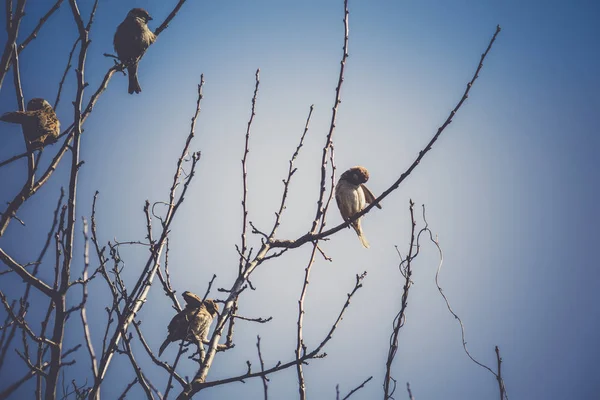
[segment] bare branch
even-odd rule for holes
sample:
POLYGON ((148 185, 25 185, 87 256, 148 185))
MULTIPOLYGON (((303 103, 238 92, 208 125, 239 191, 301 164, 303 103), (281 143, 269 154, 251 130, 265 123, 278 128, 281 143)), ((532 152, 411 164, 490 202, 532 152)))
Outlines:
MULTIPOLYGON (((260 364, 261 368, 261 372, 265 373, 264 372, 264 363, 261 350, 260 343, 260 336, 257 335, 257 350, 260 364)), ((269 380, 266 375, 262 375, 264 376, 261 376, 263 385, 264 395, 264 400, 268 400, 268 384, 269 380)))
POLYGON ((123 393, 119 396, 118 400, 125 400, 126 398, 126 396, 130 389, 138 383, 138 378, 136 377, 132 382, 128 384, 123 393))
MULTIPOLYGON (((56 169, 63 156, 70 147, 70 143, 74 136, 73 125, 65 130, 59 137, 67 136, 60 149, 40 179, 27 190, 22 190, 11 202, 9 206, 0 219, 0 237, 3 235, 8 225, 22 204, 39 190, 48 180, 56 169)), ((93 93, 88 102, 81 115, 81 124, 83 124, 92 111, 101 94, 106 90, 111 79, 115 72, 122 71, 125 65, 121 64, 115 64, 108 70, 96 92, 93 93)), ((71 6, 75 20, 80 32, 82 27, 89 31, 96 10, 97 2, 95 3, 86 28, 83 24, 83 21, 75 2, 75 7, 71 6)), ((161 26, 155 33, 157 35, 164 30, 166 26, 179 10, 186 0, 180 0, 174 9, 161 26)), ((11 57, 8 55, 6 62, 6 69, 1 68, 5 62, 4 57, 0 62, 0 87, 7 71, 11 57)), ((29 155, 29 153, 26 155, 20 155, 2 162, 0 166, 5 165, 15 160, 29 155)), ((18 25, 22 16, 18 12, 15 15, 16 24, 12 25, 18 28, 18 25)), ((33 161, 31 155, 29 165, 32 170, 33 161)), ((25 0, 19 0, 24 6, 25 0)), ((80 59, 85 52, 80 52, 80 59)), ((7 44, 15 42, 8 40, 7 44)), ((11 54, 5 51, 4 55, 11 54)))
MULTIPOLYGON (((249 367, 247 374, 220 380, 204 382, 205 377, 204 372, 209 360, 205 362, 190 385, 181 392, 176 400, 186 400, 191 398, 194 394, 203 389, 226 384, 233 382, 240 382, 250 378, 266 376, 271 374, 294 366, 310 359, 322 358, 326 356, 326 353, 321 353, 322 350, 332 338, 348 307, 353 296, 362 286, 362 282, 368 273, 365 272, 360 275, 356 275, 356 281, 353 290, 347 295, 347 299, 342 308, 336 320, 331 327, 327 335, 319 345, 313 350, 307 353, 299 359, 295 359, 284 364, 280 362, 272 368, 259 372, 253 373, 249 367)), ((219 332, 223 329, 225 322, 223 315, 227 314, 224 310, 219 319, 212 338, 207 357, 211 357, 211 352, 213 352, 213 345, 220 336, 219 332)), ((232 304, 234 300, 228 300, 228 304, 232 304)), ((232 294, 230 298, 236 295, 232 294)))
POLYGON ((499 388, 500 400, 508 400, 508 395, 507 397, 504 381, 502 377, 501 369, 502 359, 500 355, 499 347, 495 345, 495 351, 497 359, 497 375, 496 377, 498 382, 499 388))
POLYGON ((123 336, 124 353, 125 353, 130 361, 138 382, 144 391, 145 395, 148 400, 154 400, 151 389, 148 381, 143 373, 141 368, 135 358, 130 344, 131 337, 124 332, 122 332, 123 336))
POLYGON ((250 318, 244 317, 234 314, 233 313, 232 317, 235 318, 242 320, 251 322, 264 323, 270 322, 273 318, 272 316, 265 318, 260 317, 258 318, 250 318))
POLYGON ((301 148, 302 148, 305 137, 308 131, 309 125, 314 108, 314 104, 310 106, 310 107, 308 116, 306 120, 305 126, 298 145, 295 151, 289 161, 289 165, 287 177, 283 180, 284 188, 280 205, 278 212, 276 212, 276 219, 272 231, 268 237, 268 241, 274 238, 276 231, 280 224, 281 217, 286 207, 287 198, 288 194, 289 186, 292 177, 295 173, 297 169, 294 167, 294 163, 299 154, 301 148))
POLYGON ((187 0, 179 0, 176 6, 163 22, 153 33, 157 36, 168 27, 168 25, 177 14, 185 2, 187 0))
MULTIPOLYGON (((189 383, 178 374, 176 373, 174 368, 167 363, 162 361, 156 357, 147 343, 140 329, 141 321, 132 323, 138 335, 140 341, 148 354, 154 363, 167 371, 171 375, 184 387, 189 383)), ((165 398, 167 394, 167 390, 165 396, 165 398)))
POLYGON ((46 295, 51 298, 55 296, 56 294, 52 288, 29 272, 24 267, 9 256, 4 250, 0 248, 0 258, 4 263, 6 265, 16 272, 22 279, 36 288, 46 295))
MULTIPOLYGON (((0 394, 0 400, 8 399, 11 394, 16 390, 23 384, 30 380, 32 377, 36 376, 37 372, 36 370, 30 369, 23 377, 9 386, 4 390, 0 394)), ((45 363, 41 370, 46 369, 49 363, 45 363)))
POLYGON ((177 162, 177 167, 169 194, 171 201, 162 226, 162 231, 133 290, 127 299, 124 315, 119 318, 119 326, 113 334, 99 363, 98 378, 90 393, 89 399, 98 399, 99 387, 104 379, 106 372, 124 332, 127 332, 128 327, 145 302, 156 272, 160 266, 161 255, 165 245, 170 226, 179 207, 182 203, 190 183, 194 176, 196 167, 200 157, 200 152, 192 154, 190 173, 184 180, 184 186, 176 202, 174 193, 179 183, 182 163, 189 151, 190 143, 195 134, 195 125, 200 112, 200 102, 202 98, 203 76, 201 76, 201 81, 198 87, 198 97, 195 113, 191 121, 190 131, 180 157, 177 162))
MULTIPOLYGON (((294 240, 274 240, 271 244, 272 248, 284 247, 289 248, 296 248, 308 242, 327 237, 347 227, 356 220, 369 212, 374 207, 375 207, 392 192, 398 188, 401 183, 405 180, 418 165, 422 159, 431 149, 433 145, 447 126, 451 123, 453 118, 466 100, 471 89, 474 83, 478 77, 484 61, 492 46, 495 41, 498 34, 501 30, 500 26, 497 26, 496 31, 490 41, 486 50, 482 55, 478 66, 473 77, 467 86, 463 95, 446 120, 425 147, 420 152, 409 168, 385 191, 376 199, 361 211, 343 223, 335 227, 317 234, 313 233, 315 225, 313 222, 313 227, 310 232, 294 240)), ((324 177, 322 173, 322 182, 321 191, 324 192, 324 177)))
POLYGON ((358 386, 350 391, 346 396, 342 398, 342 400, 346 400, 359 390, 363 388, 368 382, 372 380, 373 376, 371 376, 364 381, 358 386))
MULTIPOLYGON (((391 388, 391 372, 392 364, 398 348, 398 340, 399 332, 404 324, 408 296, 411 285, 411 275, 412 277, 411 262, 417 256, 412 253, 415 248, 415 234, 416 222, 414 216, 414 203, 411 198, 409 201, 409 207, 411 222, 411 237, 408 254, 406 260, 406 266, 403 275, 405 279, 401 300, 400 309, 393 322, 393 330, 390 338, 390 342, 386 364, 386 370, 384 380, 384 399, 391 399, 395 388, 395 384, 391 388)), ((401 264, 405 263, 401 260, 401 264)))
POLYGON ((247 209, 247 194, 248 190, 247 181, 247 156, 249 152, 249 147, 250 131, 255 115, 256 115, 255 110, 258 90, 260 82, 260 69, 257 69, 255 75, 255 87, 252 101, 251 114, 247 124, 247 128, 245 138, 245 143, 244 152, 242 160, 242 177, 243 182, 242 205, 242 221, 241 244, 241 253, 239 263, 240 275, 245 263, 244 259, 247 250, 246 238, 248 210, 247 209))
POLYGON ((24 15, 26 0, 18 0, 14 17, 12 13, 12 1, 6 3, 6 29, 8 35, 3 53, 0 59, 0 89, 1 87, 5 76, 11 64, 13 55, 13 50, 16 49, 16 41, 21 21, 24 15))
POLYGON ((35 28, 33 30, 27 37, 18 47, 18 53, 20 54, 24 49, 32 40, 36 39, 38 34, 42 27, 47 21, 54 12, 57 11, 64 0, 57 0, 54 4, 39 21, 35 28))
POLYGON ((90 357, 90 361, 92 368, 92 375, 95 381, 98 374, 97 361, 93 346, 88 322, 87 321, 87 315, 85 306, 88 296, 87 284, 88 280, 89 256, 89 241, 87 220, 82 217, 83 223, 84 251, 84 267, 82 279, 83 280, 82 291, 82 305, 80 312, 86 346, 90 357))
MULTIPOLYGON (((62 77, 59 83, 59 86, 54 104, 54 110, 56 111, 57 107, 59 103, 62 90, 65 81, 69 70, 70 71, 72 58, 78 43, 81 39, 82 38, 78 36, 72 47, 71 51, 70 51, 66 67, 62 77)), ((61 1, 63 0, 58 0, 61 1)))
POLYGON ((52 341, 42 337, 38 337, 32 330, 29 326, 24 319, 25 311, 20 315, 16 315, 9 304, 6 297, 2 291, 0 291, 0 300, 11 319, 18 325, 35 341, 39 343, 45 343, 56 347, 56 343, 52 341))
POLYGON ((414 400, 414 398, 410 387, 410 383, 408 381, 407 384, 407 391, 409 396, 409 400, 414 400))

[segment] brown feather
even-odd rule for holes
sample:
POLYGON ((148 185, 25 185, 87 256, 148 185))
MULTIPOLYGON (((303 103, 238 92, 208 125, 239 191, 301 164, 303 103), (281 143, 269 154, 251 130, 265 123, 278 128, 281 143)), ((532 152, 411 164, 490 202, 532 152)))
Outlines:
MULTIPOLYGON (((367 188, 365 184, 361 184, 361 188, 362 188, 364 193, 366 202, 370 204, 374 202, 376 198, 371 191, 367 188)), ((375 206, 380 209, 382 209, 382 207, 379 203, 375 206)))

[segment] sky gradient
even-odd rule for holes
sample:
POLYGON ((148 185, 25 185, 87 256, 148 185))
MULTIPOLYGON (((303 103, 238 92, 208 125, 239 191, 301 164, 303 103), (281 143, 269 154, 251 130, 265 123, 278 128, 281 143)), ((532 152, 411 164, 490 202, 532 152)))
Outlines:
MULTIPOLYGON (((371 249, 363 249, 352 229, 343 230, 321 245, 333 262, 316 259, 306 302, 305 338, 309 349, 322 341, 353 286, 356 273, 369 273, 326 351, 328 356, 305 367, 309 399, 334 399, 336 383, 344 394, 373 374, 374 378, 353 399, 381 398, 388 341, 403 289, 395 245, 406 255, 410 238, 409 199, 414 199, 418 216, 424 203, 430 228, 437 235, 445 257, 439 283, 466 327, 468 348, 479 361, 495 366, 494 345, 501 347, 504 377, 510 399, 596 399, 600 390, 597 338, 600 327, 598 292, 600 277, 594 250, 598 240, 599 167, 600 53, 598 49, 600 5, 593 1, 350 1, 349 54, 334 140, 338 176, 349 167, 363 164, 370 172, 369 188, 378 196, 410 165, 460 99, 498 23, 503 27, 466 102, 434 147, 405 182, 362 220, 371 249)), ((230 287, 237 273, 242 185, 240 164, 257 67, 261 77, 248 159, 249 219, 264 230, 271 230, 289 160, 298 142, 311 103, 315 108, 278 236, 291 240, 309 231, 319 189, 321 151, 330 122, 343 43, 343 1, 236 1, 222 2, 189 1, 146 54, 139 67, 140 95, 127 95, 127 79, 117 73, 84 126, 81 151, 75 272, 82 268, 81 216, 90 217, 93 194, 97 189, 100 240, 144 240, 143 201, 165 201, 194 110, 200 73, 206 81, 193 149, 203 151, 197 173, 172 228, 170 258, 172 284, 176 290, 203 293, 212 275, 217 274, 216 287, 230 287)), ((426 243, 416 260, 405 325, 401 332, 393 374, 399 383, 396 399, 408 398, 403 386, 408 380, 416 399, 497 399, 497 385, 493 375, 472 363, 462 351, 460 329, 433 284, 438 260, 436 247, 426 243)), ((247 359, 257 368, 256 335, 261 335, 266 365, 293 359, 298 301, 310 248, 306 246, 260 266, 251 279, 257 290, 242 294, 240 314, 250 317, 274 316, 268 325, 238 322, 234 349, 216 357, 209 380, 245 373, 247 359)), ((53 103, 77 31, 66 1, 20 57, 24 98, 43 97, 53 103)), ((68 185, 68 162, 63 161, 49 183, 18 212, 26 227, 13 221, 0 241, 0 247, 21 263, 31 261, 43 244, 61 186, 68 185)), ((154 30, 170 12, 176 1, 100 1, 91 35, 86 74, 88 99, 114 61, 102 55, 111 52, 114 30, 132 7, 144 7, 154 17, 149 26, 154 30)), ((148 342, 157 351, 174 312, 158 286, 154 286, 140 316, 148 342)), ((261 382, 257 379, 201 392, 203 399, 263 399, 261 382)), ((5 204, 19 191, 27 170, 24 160, 0 168, 0 203, 5 204)), ((129 362, 122 356, 109 371, 102 398, 116 399, 133 376, 129 362)), ((295 369, 270 376, 270 396, 277 400, 297 397, 295 369)), ((25 150, 19 127, 1 123, 0 161, 25 150)), ((75 75, 70 71, 57 113, 65 128, 72 122, 75 75)), ((148 255, 144 248, 134 247, 122 251, 128 278, 135 277, 148 255)), ((47 9, 46 2, 30 0, 20 32, 30 32, 47 9)), ((89 304, 94 342, 100 347, 105 305, 95 299, 89 304)), ((10 71, 0 91, 0 113, 17 109, 10 71)), ((22 295, 23 283, 12 274, 0 276, 0 289, 12 300, 22 295)), ((69 378, 89 379, 86 355, 80 350, 78 367, 67 369, 69 378)), ((2 368, 0 382, 11 382, 25 370, 16 354, 13 368, 2 368)), ((78 321, 70 321, 67 343, 83 343, 78 321)), ((149 374, 163 392, 166 376, 146 360, 149 374)), ((328 228, 342 223, 335 205, 328 217, 328 228)), ((98 279, 89 288, 100 297, 107 291, 98 279)), ((185 361, 180 374, 194 375, 193 363, 185 361)), ((59 149, 57 144, 44 152, 43 165, 59 149)), ((169 347, 162 358, 173 361, 176 346, 169 347)), ((79 2, 83 14, 88 15, 92 1, 79 2)), ((52 256, 41 276, 51 279, 52 256)), ((251 246, 260 245, 260 237, 251 236, 251 246)), ((30 385, 20 395, 32 394, 30 385)), ((1 29, 0 44, 7 38, 1 29)))

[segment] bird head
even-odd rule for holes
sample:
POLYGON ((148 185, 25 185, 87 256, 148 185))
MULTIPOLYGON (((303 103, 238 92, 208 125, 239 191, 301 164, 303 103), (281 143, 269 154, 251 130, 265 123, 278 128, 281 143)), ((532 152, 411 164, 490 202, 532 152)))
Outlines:
POLYGON ((355 185, 359 185, 367 182, 369 178, 368 170, 364 167, 360 166, 356 166, 349 169, 342 174, 340 178, 341 180, 345 180, 355 185))
POLYGON ((52 108, 51 106, 45 99, 41 98, 33 98, 28 102, 27 106, 27 110, 30 111, 42 110, 43 109, 52 108))
POLYGON ((145 9, 141 8, 134 8, 130 10, 128 14, 128 18, 137 19, 139 19, 145 23, 153 19, 145 9))
POLYGON ((186 302, 188 307, 200 307, 202 304, 202 300, 200 297, 193 293, 188 291, 182 292, 182 296, 186 302))
POLYGON ((211 299, 207 299, 204 301, 204 305, 209 313, 214 317, 217 313, 218 315, 219 308, 218 304, 213 300, 211 299))

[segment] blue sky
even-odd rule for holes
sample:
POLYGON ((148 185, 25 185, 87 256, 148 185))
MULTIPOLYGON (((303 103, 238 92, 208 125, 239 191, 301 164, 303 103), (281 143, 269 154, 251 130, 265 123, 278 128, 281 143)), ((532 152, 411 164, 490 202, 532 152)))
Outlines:
MULTIPOLYGON (((593 399, 600 389, 596 340, 600 322, 597 295, 600 279, 595 254, 600 213, 597 112, 600 108, 599 4, 592 1, 417 1, 350 1, 349 55, 334 143, 338 174, 358 163, 370 169, 369 188, 377 195, 390 186, 413 160, 458 101, 498 23, 503 28, 465 105, 418 168, 382 205, 364 218, 363 227, 372 249, 363 249, 352 230, 342 230, 322 246, 334 263, 316 260, 308 293, 305 335, 308 346, 320 343, 352 287, 356 273, 369 273, 327 350, 328 358, 311 362, 306 371, 309 398, 334 398, 337 382, 344 393, 373 374, 373 380, 353 398, 369 399, 381 396, 388 339, 403 287, 394 244, 406 255, 409 239, 408 199, 427 206, 427 218, 445 253, 440 284, 466 326, 468 347, 479 361, 495 365, 494 345, 499 345, 505 362, 503 371, 510 399, 593 399)), ((193 148, 203 151, 198 172, 171 232, 171 277, 176 290, 203 293, 212 274, 217 273, 216 287, 229 287, 235 278, 241 214, 241 160, 256 68, 261 68, 261 79, 248 163, 250 220, 267 231, 279 202, 288 160, 296 145, 311 103, 316 107, 279 232, 280 238, 297 238, 309 229, 318 192, 320 155, 331 116, 343 37, 343 1, 266 1, 188 2, 140 63, 141 95, 127 95, 127 78, 115 75, 84 127, 77 216, 90 216, 93 193, 99 189, 98 214, 101 241, 144 239, 143 201, 165 201, 177 158, 189 129, 200 73, 205 75, 204 99, 193 148)), ((416 399, 497 399, 494 376, 470 362, 462 351, 459 328, 434 286, 437 250, 426 244, 415 264, 407 315, 393 372, 400 385, 396 399, 405 398, 404 383, 409 380, 416 399)), ((211 380, 245 372, 247 359, 256 365, 255 335, 260 334, 267 366, 294 357, 296 307, 309 250, 303 247, 258 268, 252 279, 258 290, 242 294, 242 315, 275 317, 268 325, 238 323, 234 349, 217 358, 208 376, 211 380)), ((68 4, 64 4, 20 57, 24 97, 45 97, 53 103, 70 48, 77 35, 68 4)), ((12 222, 0 246, 20 262, 30 261, 42 245, 60 187, 68 184, 68 163, 63 162, 48 184, 18 212, 27 227, 12 222)), ((145 7, 153 17, 152 30, 167 16, 176 1, 101 1, 92 31, 86 75, 91 95, 113 61, 101 55, 112 51, 113 32, 131 7, 145 7)), ((174 311, 156 286, 141 314, 146 337, 157 350, 174 311)), ((24 161, 0 169, 0 201, 2 205, 16 194, 27 172, 24 161)), ((202 398, 262 398, 262 384, 257 380, 205 391, 202 398)), ((103 395, 116 399, 134 373, 124 357, 113 364, 103 395)), ((25 150, 19 127, 2 123, 0 161, 25 150)), ((271 376, 271 398, 296 397, 295 370, 271 376)), ((94 341, 100 346, 104 287, 98 280, 89 288, 97 294, 90 305, 94 341)), ((57 113, 65 127, 73 120, 74 72, 70 72, 57 113)), ((45 2, 31 0, 20 32, 30 32, 46 9, 45 2)), ((0 90, 0 113, 17 108, 10 72, 0 90)), ((130 278, 147 256, 143 248, 122 251, 130 278)), ((0 289, 12 299, 22 295, 22 282, 7 275, 0 277, 0 289)), ((2 368, 2 383, 21 375, 22 361, 14 356, 14 369, 2 368)), ((83 383, 87 369, 83 352, 77 367, 66 370, 83 383)), ((71 344, 83 342, 77 321, 72 321, 66 337, 71 344)), ((163 391, 167 379, 147 363, 149 374, 163 391)), ((77 235, 75 271, 81 269, 82 242, 77 235)), ((335 208, 328 217, 328 227, 342 222, 335 208)), ((182 375, 193 375, 193 364, 183 363, 182 375)), ((41 161, 47 163, 58 146, 51 147, 41 161)), ((168 348, 163 358, 173 360, 175 349, 168 348)), ((92 2, 81 2, 82 13, 87 14, 92 2)), ((50 280, 50 265, 41 273, 50 280)))

